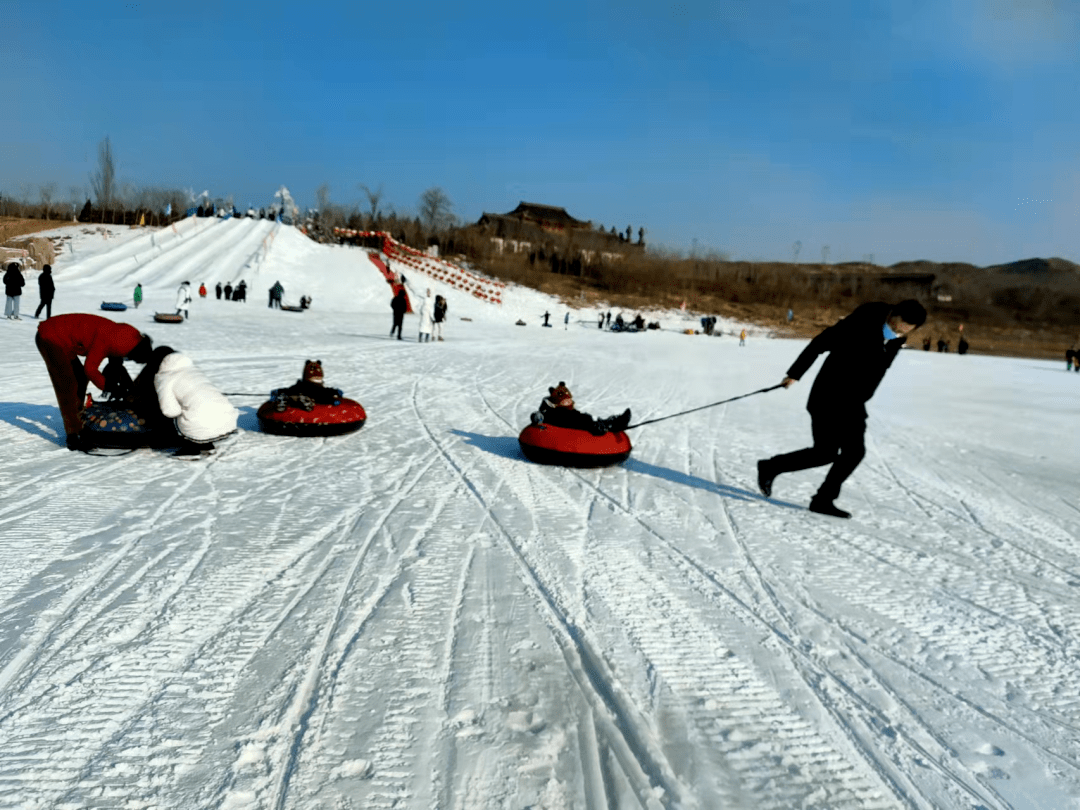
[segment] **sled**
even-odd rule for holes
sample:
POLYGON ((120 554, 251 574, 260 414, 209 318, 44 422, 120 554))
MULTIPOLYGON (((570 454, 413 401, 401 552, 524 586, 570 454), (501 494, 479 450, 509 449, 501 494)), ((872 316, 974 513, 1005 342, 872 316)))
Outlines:
POLYGON ((276 410, 276 402, 272 399, 261 404, 256 414, 261 430, 267 433, 290 436, 330 436, 346 434, 360 429, 366 421, 366 412, 360 403, 343 397, 338 405, 326 404, 316 404, 311 411, 291 406, 280 412, 276 410))
POLYGON ((296 312, 303 312, 304 310, 302 307, 293 305, 281 305, 280 309, 285 311, 296 312))
POLYGON ((133 410, 119 403, 94 402, 82 412, 83 425, 80 435, 88 444, 96 448, 117 449, 133 449, 152 445, 155 435, 144 419, 133 410))
POLYGON ((106 311, 124 311, 128 308, 126 304, 121 302, 102 302, 99 309, 106 311))
POLYGON ((526 458, 537 463, 581 468, 602 467, 621 463, 629 457, 633 446, 624 431, 606 433, 598 436, 584 430, 542 424, 526 426, 519 435, 519 444, 526 458))
POLYGON ((169 313, 155 313, 154 318, 155 321, 161 323, 182 323, 184 319, 183 316, 169 313))

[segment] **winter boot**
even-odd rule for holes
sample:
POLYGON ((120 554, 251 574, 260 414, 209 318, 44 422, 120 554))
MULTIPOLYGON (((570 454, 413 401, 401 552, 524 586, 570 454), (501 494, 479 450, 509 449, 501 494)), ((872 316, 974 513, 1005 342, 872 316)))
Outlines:
POLYGON ((766 497, 771 497, 773 483, 776 475, 772 470, 768 460, 759 460, 757 463, 758 484, 760 492, 766 497))
POLYGON ((611 417, 608 421, 610 424, 610 430, 613 432, 618 432, 625 431, 629 424, 631 417, 631 411, 628 407, 620 416, 611 417))
POLYGON ((851 513, 836 507, 832 501, 814 497, 809 504, 809 510, 813 512, 834 517, 846 519, 851 517, 851 513))

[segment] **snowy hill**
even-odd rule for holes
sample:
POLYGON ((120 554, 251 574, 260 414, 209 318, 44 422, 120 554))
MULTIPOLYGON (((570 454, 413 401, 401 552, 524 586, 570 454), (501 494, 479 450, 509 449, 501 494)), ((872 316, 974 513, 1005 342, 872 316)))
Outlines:
POLYGON ((903 351, 870 405, 867 456, 838 501, 855 515, 843 522, 804 510, 824 470, 780 477, 770 501, 756 493, 755 460, 809 444, 808 378, 797 386, 632 430, 633 456, 619 467, 581 472, 524 461, 515 437, 549 386, 566 379, 580 407, 602 417, 632 406, 636 421, 673 413, 778 383, 804 343, 751 336, 747 344, 667 330, 627 336, 598 331, 589 312, 564 327, 554 300, 513 287, 499 306, 407 271, 414 295, 429 285, 451 301, 445 343, 417 345, 411 316, 404 341, 390 340, 389 287, 362 249, 315 245, 293 229, 253 220, 185 220, 173 230, 62 228, 55 312, 97 311, 101 300, 126 300, 141 281, 147 303, 115 316, 186 352, 241 409, 240 432, 209 458, 186 462, 152 450, 109 458, 67 452, 50 382, 34 343, 34 280, 22 300, 23 320, 2 322, 4 396, 0 416, 0 808, 398 808, 722 808, 1062 808, 1080 807, 1080 562, 1076 417, 1080 378, 1053 362, 903 351), (370 420, 360 432, 321 440, 261 434, 253 413, 270 389, 296 380, 307 357, 322 359, 330 383, 363 402, 370 420), (248 303, 196 299, 186 324, 155 324, 153 311, 171 311, 177 284, 246 279, 248 303), (315 308, 301 314, 268 309, 265 294, 280 279, 289 303, 311 294, 315 308), (536 326, 548 309, 557 327, 536 326))

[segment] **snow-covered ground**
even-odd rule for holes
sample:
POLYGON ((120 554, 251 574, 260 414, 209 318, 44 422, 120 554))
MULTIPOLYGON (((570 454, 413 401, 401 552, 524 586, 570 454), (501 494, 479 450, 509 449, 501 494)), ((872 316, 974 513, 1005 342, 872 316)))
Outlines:
POLYGON ((567 380, 581 408, 602 416, 630 407, 639 421, 776 384, 803 344, 753 335, 748 343, 680 333, 694 322, 667 314, 663 331, 626 336, 597 331, 592 310, 561 324, 565 307, 535 292, 511 288, 499 307, 431 283, 450 300, 445 343, 416 344, 416 316, 408 316, 405 341, 390 340, 389 288, 361 249, 317 246, 292 229, 250 220, 188 220, 163 231, 64 227, 69 244, 56 263, 56 313, 95 310, 144 283, 145 305, 115 315, 188 354, 241 409, 241 431, 209 458, 188 462, 151 450, 108 458, 67 452, 48 376, 34 345, 36 284, 22 298, 23 321, 0 324, 0 492, 0 808, 399 808, 704 808, 1041 808, 1080 808, 1080 510, 1078 502, 1080 379, 1061 363, 903 351, 872 402, 867 456, 838 501, 855 516, 844 522, 804 511, 823 470, 781 477, 770 501, 756 494, 755 460, 809 443, 808 378, 797 386, 633 430, 634 454, 620 467, 587 471, 538 466, 520 457, 516 436, 550 384, 567 380), (337 438, 283 438, 258 432, 254 411, 271 388, 295 381, 306 358, 322 359, 329 383, 365 404, 370 420, 360 432, 337 438), (153 311, 171 311, 177 283, 245 279, 248 303, 197 299, 183 325, 155 324, 153 311), (269 310, 265 290, 280 279, 289 304, 311 294, 315 308, 303 314, 269 310), (557 328, 537 328, 546 308, 557 328))

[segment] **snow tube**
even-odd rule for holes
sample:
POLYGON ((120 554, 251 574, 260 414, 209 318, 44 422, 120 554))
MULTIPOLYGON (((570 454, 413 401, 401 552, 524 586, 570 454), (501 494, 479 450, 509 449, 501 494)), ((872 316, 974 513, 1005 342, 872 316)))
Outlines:
POLYGON ((83 427, 79 435, 94 447, 109 448, 134 448, 148 446, 152 441, 153 433, 144 419, 131 409, 118 404, 106 402, 94 402, 82 412, 83 427))
POLYGON ((524 454, 528 459, 538 463, 576 467, 601 467, 621 463, 629 457, 632 447, 629 437, 623 432, 607 433, 597 436, 587 431, 543 424, 526 426, 519 435, 519 443, 524 454))
POLYGON ((168 313, 155 313, 154 320, 161 323, 182 323, 184 319, 181 315, 179 315, 168 313))
POLYGON ((304 310, 302 307, 293 305, 281 305, 281 309, 285 311, 296 312, 303 312, 304 310))
POLYGON ((256 414, 261 430, 268 433, 291 436, 328 436, 345 434, 360 429, 366 421, 366 412, 360 403, 344 397, 339 405, 317 404, 309 411, 291 406, 280 412, 276 410, 274 399, 261 404, 256 414))
POLYGON ((120 302, 102 302, 100 308, 101 310, 110 311, 125 311, 127 308, 127 304, 120 302))

